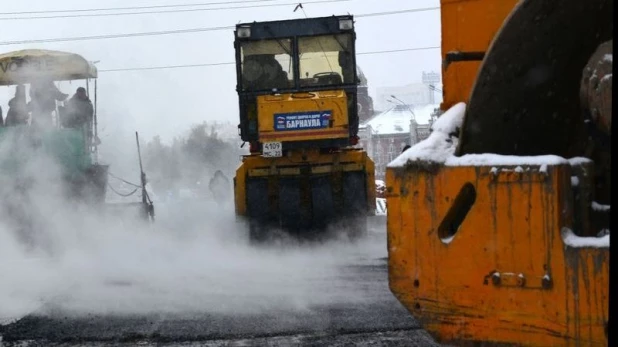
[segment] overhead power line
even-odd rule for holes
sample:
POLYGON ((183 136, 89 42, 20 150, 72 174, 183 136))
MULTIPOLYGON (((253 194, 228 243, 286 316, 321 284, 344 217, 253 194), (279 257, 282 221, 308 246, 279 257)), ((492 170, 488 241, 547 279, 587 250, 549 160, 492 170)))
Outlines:
MULTIPOLYGON (((71 18, 100 17, 122 16, 135 15, 158 14, 178 13, 210 11, 229 10, 241 9, 260 8, 274 7, 293 6, 298 5, 298 2, 289 2, 285 3, 264 4, 256 5, 231 6, 219 7, 201 8, 166 10, 151 11, 129 12, 106 13, 76 14, 50 15, 51 16, 33 16, 11 17, 4 17, 0 18, 0 21, 21 20, 25 20, 71 18)), ((353 0, 319 0, 317 1, 309 1, 304 3, 304 5, 342 2, 347 2, 353 0)))
POLYGON ((130 68, 108 69, 104 69, 98 71, 100 72, 112 72, 135 71, 156 70, 171 69, 186 68, 207 67, 212 66, 231 65, 235 65, 235 62, 222 62, 218 63, 209 63, 199 64, 177 65, 173 65, 153 67, 142 67, 130 68))
POLYGON ((411 9, 399 10, 384 12, 371 13, 365 14, 355 15, 354 17, 358 18, 378 16, 382 16, 400 14, 406 13, 421 12, 427 11, 438 10, 441 8, 439 7, 429 7, 427 8, 419 8, 411 9))
MULTIPOLYGON (((26 40, 6 41, 0 42, 0 46, 24 44, 45 43, 94 40, 110 39, 151 36, 167 35, 192 33, 212 31, 230 30, 235 28, 235 26, 222 26, 218 27, 213 27, 197 28, 183 29, 164 31, 157 31, 119 34, 113 34, 88 36, 57 38, 37 39, 26 40)), ((383 12, 379 12, 355 15, 356 18, 383 16, 400 14, 414 12, 426 11, 439 9, 439 7, 433 7, 429 8, 422 8, 383 12)))
POLYGON ((245 3, 258 3, 278 1, 281 0, 235 0, 237 1, 211 2, 180 4, 157 5, 124 7, 102 8, 76 9, 50 10, 29 11, 9 12, 0 12, 0 15, 12 15, 35 14, 61 13, 76 12, 85 12, 108 11, 137 10, 168 8, 191 7, 232 4, 245 3))
POLYGON ((150 32, 130 33, 122 34, 100 35, 92 36, 72 37, 28 40, 0 42, 0 45, 13 45, 22 44, 45 43, 75 41, 98 40, 104 39, 127 38, 132 37, 153 36, 177 34, 194 33, 199 32, 214 31, 235 29, 235 26, 223 26, 221 27, 198 28, 188 29, 184 29, 165 31, 150 32))
MULTIPOLYGON (((151 67, 117 68, 119 69, 102 69, 98 72, 116 72, 135 71, 158 70, 170 69, 187 68, 206 67, 228 65, 235 65, 235 62, 220 62, 218 63, 190 64, 184 65, 174 65, 151 67)), ((357 53, 357 55, 363 55, 386 54, 413 51, 429 50, 436 49, 440 49, 440 46, 429 46, 427 47, 420 47, 399 49, 362 52, 357 53)))
POLYGON ((429 46, 427 47, 406 48, 402 49, 384 50, 380 51, 364 52, 357 53, 357 55, 370 55, 374 54, 395 53, 400 52, 415 51, 424 50, 439 49, 442 47, 440 46, 429 46))

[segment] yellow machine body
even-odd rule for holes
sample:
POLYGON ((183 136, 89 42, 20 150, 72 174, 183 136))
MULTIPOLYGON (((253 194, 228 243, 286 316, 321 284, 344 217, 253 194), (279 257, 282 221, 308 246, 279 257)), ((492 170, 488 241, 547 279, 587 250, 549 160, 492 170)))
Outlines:
POLYGON ((317 150, 287 152, 288 156, 276 158, 267 158, 260 155, 245 155, 234 179, 234 187, 236 214, 249 219, 251 238, 259 242, 268 237, 271 232, 268 228, 279 228, 286 229, 294 234, 315 235, 313 231, 333 225, 340 232, 354 238, 362 235, 366 228, 366 217, 375 214, 375 188, 370 182, 374 182, 374 163, 363 150, 346 149, 329 153, 321 153, 317 150))
POLYGON ((502 0, 498 1, 490 0, 441 0, 441 17, 442 29, 441 52, 443 59, 443 101, 441 107, 444 111, 462 101, 467 100, 477 75, 481 63, 479 59, 472 60, 464 59, 457 61, 460 52, 470 52, 478 54, 485 52, 496 34, 500 29, 507 15, 512 11, 514 6, 519 0, 502 0), (452 61, 448 57, 449 53, 454 53, 452 61))
POLYGON ((434 338, 445 344, 483 346, 607 346, 609 279, 609 238, 599 220, 609 220, 609 201, 602 206, 595 202, 595 185, 610 177, 580 145, 588 140, 574 136, 585 127, 579 95, 580 83, 586 63, 601 44, 612 39, 613 1, 607 0, 566 1, 547 2, 536 0, 441 0, 444 112, 461 101, 467 104, 462 124, 450 138, 458 147, 450 157, 456 160, 410 159, 421 144, 412 147, 387 168, 386 177, 388 211, 387 220, 390 290, 434 338), (540 163, 548 154, 553 156, 549 163, 540 163), (466 160, 480 155, 483 160, 466 160))
POLYGON ((441 341, 461 345, 467 342, 499 343, 541 346, 607 346, 605 329, 608 318, 609 274, 609 249, 605 247, 574 247, 565 243, 564 237, 569 236, 567 227, 574 226, 574 204, 570 189, 572 171, 570 165, 555 165, 543 170, 538 166, 522 166, 523 172, 516 172, 514 167, 480 166, 456 167, 442 166, 430 171, 419 168, 389 168, 387 175, 389 274, 390 288, 396 296, 434 337, 441 341), (458 215, 465 215, 454 235, 448 235, 447 226, 457 221, 458 215))
MULTIPOLYGON (((327 154, 321 154, 316 151, 311 151, 304 154, 293 152, 289 157, 275 158, 266 158, 259 155, 252 155, 244 156, 242 163, 236 172, 235 201, 237 215, 247 215, 246 179, 251 178, 261 178, 273 181, 272 189, 277 189, 276 179, 282 177, 301 177, 304 172, 310 177, 328 177, 333 179, 333 186, 340 186, 333 189, 342 190, 340 181, 342 173, 359 173, 366 176, 368 181, 374 180, 374 163, 363 150, 345 150, 327 154)), ((367 216, 375 211, 375 189, 370 185, 364 188, 367 196, 367 216)), ((269 208, 276 209, 277 203, 269 203, 269 208)), ((271 194, 276 195, 276 191, 271 194)))
POLYGON ((375 187, 374 164, 365 151, 355 146, 358 142, 359 114, 358 86, 360 82, 355 61, 355 35, 353 16, 347 15, 265 22, 237 24, 235 41, 240 113, 239 136, 250 145, 250 155, 244 156, 234 179, 234 190, 236 214, 249 222, 249 237, 255 241, 265 241, 277 231, 284 231, 301 237, 322 235, 341 231, 353 237, 361 236, 367 229, 367 217, 375 214, 375 187))
POLYGON ((261 96, 257 97, 257 108, 259 123, 259 138, 262 143, 274 141, 307 141, 349 137, 347 100, 346 93, 342 90, 334 90, 330 91, 321 91, 302 93, 289 93, 261 96), (293 114, 298 115, 292 120, 287 120, 282 117, 278 119, 281 114, 293 114), (277 125, 286 131, 275 131, 277 125), (303 130, 296 130, 300 125, 304 125, 303 130), (323 127, 325 122, 329 122, 327 126, 323 127), (325 118, 324 111, 328 112, 325 118), (304 130, 307 128, 315 129, 304 130))

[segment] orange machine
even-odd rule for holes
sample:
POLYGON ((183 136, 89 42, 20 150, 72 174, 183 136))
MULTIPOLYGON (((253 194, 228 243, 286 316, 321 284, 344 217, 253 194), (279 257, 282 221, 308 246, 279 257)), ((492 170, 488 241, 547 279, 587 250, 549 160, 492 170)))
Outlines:
POLYGON ((500 29, 505 18, 512 10, 518 0, 441 0, 441 12, 442 34, 441 52, 443 59, 443 91, 444 97, 441 107, 444 111, 459 102, 467 100, 479 69, 480 64, 489 45, 496 33, 500 29))
POLYGON ((603 43, 613 39, 613 0, 566 1, 514 0, 441 0, 444 101, 441 108, 446 111, 434 125, 430 138, 412 147, 388 166, 386 176, 388 212, 387 219, 389 263, 389 284, 392 292, 434 338, 443 343, 463 345, 592 346, 607 346, 609 279, 609 201, 598 192, 609 189, 610 170, 596 158, 609 158, 610 133, 600 128, 602 115, 607 113, 582 88, 593 83, 595 91, 611 94, 611 46, 603 43))

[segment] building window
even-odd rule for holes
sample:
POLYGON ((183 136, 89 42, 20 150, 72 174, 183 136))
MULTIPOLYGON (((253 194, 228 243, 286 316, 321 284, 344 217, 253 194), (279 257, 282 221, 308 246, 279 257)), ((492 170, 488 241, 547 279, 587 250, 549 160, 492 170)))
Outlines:
POLYGON ((394 158, 395 152, 394 139, 391 139, 388 150, 388 160, 389 162, 393 160, 394 158))

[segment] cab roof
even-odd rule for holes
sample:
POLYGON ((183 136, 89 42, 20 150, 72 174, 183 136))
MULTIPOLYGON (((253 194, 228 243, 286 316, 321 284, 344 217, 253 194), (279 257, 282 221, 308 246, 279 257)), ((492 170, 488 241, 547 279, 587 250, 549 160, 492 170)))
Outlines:
POLYGON ((33 49, 28 49, 0 54, 0 85, 13 85, 30 83, 37 80, 43 79, 55 81, 60 81, 97 78, 98 74, 96 67, 90 62, 78 54, 67 52, 49 50, 33 49))
POLYGON ((272 38, 282 38, 296 36, 308 36, 347 33, 355 30, 353 29, 340 29, 340 20, 353 20, 353 15, 343 15, 337 16, 333 16, 284 20, 241 23, 236 25, 235 37, 239 40, 258 40, 272 38), (236 33, 239 28, 245 28, 247 27, 251 28, 251 35, 248 37, 239 38, 236 33))

